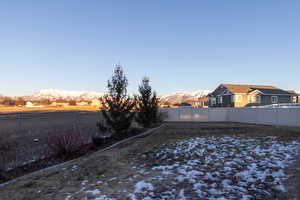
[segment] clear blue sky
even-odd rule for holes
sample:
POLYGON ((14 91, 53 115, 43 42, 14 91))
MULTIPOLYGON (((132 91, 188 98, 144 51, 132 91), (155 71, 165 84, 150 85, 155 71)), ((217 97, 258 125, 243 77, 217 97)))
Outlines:
POLYGON ((220 83, 270 84, 286 89, 300 89, 300 1, 296 0, 256 0, 247 1, 219 0, 204 1, 198 0, 191 1, 175 0, 91 0, 87 1, 79 0, 28 0, 24 1, 2 0, 0 6, 0 94, 7 95, 25 95, 41 89, 52 88, 66 90, 83 90, 105 92, 107 79, 111 76, 115 64, 119 62, 123 65, 130 83, 129 91, 134 94, 141 79, 145 75, 150 76, 154 88, 160 95, 177 91, 186 91, 206 89, 213 89, 220 83))

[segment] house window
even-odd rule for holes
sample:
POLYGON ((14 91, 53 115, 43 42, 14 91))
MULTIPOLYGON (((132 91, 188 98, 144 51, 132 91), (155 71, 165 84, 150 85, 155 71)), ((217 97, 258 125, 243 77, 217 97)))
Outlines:
POLYGON ((278 97, 276 96, 271 96, 271 103, 275 104, 278 103, 278 97))
POLYGON ((232 95, 232 102, 242 102, 242 96, 240 95, 232 95))
POLYGON ((249 95, 248 98, 248 102, 251 103, 255 103, 256 101, 255 96, 253 95, 249 95))
POLYGON ((223 99, 222 96, 217 97, 219 98, 219 103, 222 104, 223 103, 223 99))
POLYGON ((262 96, 258 95, 256 97, 256 103, 260 104, 261 102, 261 97, 262 96))
POLYGON ((216 104, 216 98, 211 98, 211 101, 212 105, 216 104))

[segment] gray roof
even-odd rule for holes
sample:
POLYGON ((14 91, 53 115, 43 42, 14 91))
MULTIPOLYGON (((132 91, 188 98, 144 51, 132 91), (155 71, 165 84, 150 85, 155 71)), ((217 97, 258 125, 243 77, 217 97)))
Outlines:
POLYGON ((253 90, 257 90, 263 93, 263 94, 270 95, 293 95, 293 94, 287 91, 280 89, 273 89, 257 88, 252 88, 253 90))

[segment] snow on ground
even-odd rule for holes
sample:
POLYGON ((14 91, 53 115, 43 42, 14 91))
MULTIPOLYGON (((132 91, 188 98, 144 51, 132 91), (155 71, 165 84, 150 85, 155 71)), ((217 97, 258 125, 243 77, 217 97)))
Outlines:
POLYGON ((298 108, 299 110, 300 106, 300 103, 282 103, 280 104, 275 104, 260 106, 252 106, 252 108, 298 108))
MULTIPOLYGON (((118 188, 123 188, 123 190, 116 190, 108 194, 101 193, 101 185, 96 189, 91 190, 86 186, 82 190, 87 194, 93 194, 95 200, 109 200, 114 199, 115 195, 120 194, 116 197, 126 197, 131 200, 144 199, 142 200, 175 199, 181 200, 190 199, 237 199, 261 199, 272 198, 275 193, 286 192, 282 182, 287 178, 284 170, 293 160, 299 151, 300 143, 295 141, 292 142, 280 141, 275 137, 247 138, 226 136, 220 137, 210 136, 212 137, 201 137, 179 141, 171 145, 165 145, 161 148, 159 148, 150 153, 138 155, 140 160, 146 160, 141 165, 131 167, 138 173, 132 177, 121 181, 118 188), (133 187, 128 189, 128 185, 132 185, 133 187)), ((69 194, 68 199, 72 198, 69 194)))

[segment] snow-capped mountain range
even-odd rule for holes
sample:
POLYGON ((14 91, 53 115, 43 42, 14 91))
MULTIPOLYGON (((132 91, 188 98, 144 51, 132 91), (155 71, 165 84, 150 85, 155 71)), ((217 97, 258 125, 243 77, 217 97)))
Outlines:
MULTIPOLYGON (((26 98, 29 100, 36 100, 47 99, 51 101, 54 101, 60 99, 67 100, 86 101, 90 101, 96 99, 98 99, 104 95, 104 93, 95 92, 79 91, 67 91, 52 89, 45 89, 39 91, 28 97, 26 98)), ((159 97, 162 102, 168 102, 172 104, 180 103, 184 102, 193 101, 197 101, 199 97, 203 97, 210 93, 212 91, 206 90, 198 90, 200 91, 182 92, 176 92, 171 94, 160 96, 159 97)))
POLYGON ((212 92, 208 90, 198 90, 200 91, 182 92, 177 92, 170 94, 162 96, 160 96, 160 100, 163 102, 168 102, 174 104, 176 104, 186 102, 190 102, 197 101, 199 98, 207 96, 207 95, 212 92))
POLYGON ((98 99, 103 96, 103 93, 94 92, 78 91, 67 91, 51 89, 45 89, 44 90, 40 90, 40 91, 35 93, 29 97, 32 100, 48 99, 48 100, 52 101, 60 99, 67 100, 86 101, 90 101, 96 99, 98 99))

